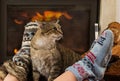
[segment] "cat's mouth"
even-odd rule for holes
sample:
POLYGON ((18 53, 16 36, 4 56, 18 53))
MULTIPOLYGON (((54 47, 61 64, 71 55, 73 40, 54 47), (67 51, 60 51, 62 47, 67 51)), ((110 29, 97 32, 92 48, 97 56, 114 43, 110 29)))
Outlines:
POLYGON ((60 35, 56 37, 53 38, 56 38, 57 41, 61 39, 63 36, 64 35, 60 35))

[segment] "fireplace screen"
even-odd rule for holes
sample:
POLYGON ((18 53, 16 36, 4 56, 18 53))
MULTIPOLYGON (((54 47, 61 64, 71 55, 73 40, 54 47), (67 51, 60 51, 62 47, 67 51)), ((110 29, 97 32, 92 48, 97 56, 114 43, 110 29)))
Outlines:
MULTIPOLYGON (((5 53, 5 58, 10 57, 14 55, 16 51, 20 49, 22 41, 22 37, 24 30, 24 26, 29 22, 36 16, 44 15, 45 12, 59 12, 65 15, 63 15, 59 17, 60 22, 59 22, 62 28, 64 35, 63 39, 59 42, 66 47, 67 47, 74 50, 75 51, 81 53, 83 53, 89 49, 92 40, 93 42, 94 38, 94 24, 96 21, 97 9, 93 9, 98 5, 92 5, 98 1, 96 0, 91 0, 94 2, 92 2, 88 0, 81 0, 77 3, 80 3, 78 4, 74 2, 74 5, 72 2, 73 0, 70 2, 68 0, 69 4, 63 2, 59 4, 57 3, 52 3, 48 5, 43 5, 41 2, 41 5, 30 5, 30 4, 26 2, 26 6, 25 3, 20 3, 18 6, 15 2, 17 1, 13 0, 14 5, 12 5, 12 1, 8 0, 8 2, 3 2, 6 4, 1 7, 1 12, 2 10, 4 11, 0 13, 4 15, 5 16, 1 17, 1 18, 1 29, 5 28, 4 31, 6 32, 2 32, 3 36, 2 37, 4 36, 4 39, 0 41, 3 46, 4 47, 0 48, 3 52, 0 53, 5 53), (7 23, 2 23, 3 22, 5 22, 7 23), (10 2, 10 4, 7 3, 10 2), (4 27, 2 27, 2 26, 6 26, 4 27), (87 1, 86 3, 84 2, 87 1), (84 4, 81 3, 83 2, 84 4), (3 21, 2 20, 3 18, 3 21), (2 50, 3 49, 5 50, 2 50)), ((19 0, 18 2, 20 2, 19 0)), ((34 3, 34 0, 33 1, 34 3)))

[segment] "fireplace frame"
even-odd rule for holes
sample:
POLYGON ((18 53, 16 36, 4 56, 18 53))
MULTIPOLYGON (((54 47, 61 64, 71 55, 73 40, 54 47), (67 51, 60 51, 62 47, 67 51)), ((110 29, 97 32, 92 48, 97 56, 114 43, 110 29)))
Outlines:
POLYGON ((55 7, 57 5, 77 5, 75 4, 79 5, 77 4, 81 5, 81 7, 85 8, 89 8, 90 10, 90 40, 89 38, 90 44, 91 44, 95 38, 95 31, 94 24, 99 22, 99 8, 100 0, 90 0, 92 1, 86 0, 75 0, 77 1, 73 0, 58 0, 60 1, 56 0, 39 0, 41 1, 37 0, 0 0, 0 6, 1 4, 0 9, 1 7, 0 12, 0 64, 4 62, 2 61, 4 61, 10 57, 7 57, 6 51, 7 45, 7 30, 6 32, 7 28, 7 6, 10 5, 22 5, 20 6, 25 5, 42 5, 40 6, 45 5, 53 5, 54 3, 55 7))

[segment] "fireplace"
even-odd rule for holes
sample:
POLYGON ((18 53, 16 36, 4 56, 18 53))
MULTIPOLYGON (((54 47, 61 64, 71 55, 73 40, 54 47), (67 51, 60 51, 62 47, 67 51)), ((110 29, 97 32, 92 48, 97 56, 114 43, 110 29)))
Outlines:
POLYGON ((14 54, 15 49, 19 49, 21 47, 22 37, 24 29, 24 25, 31 21, 31 18, 37 13, 41 13, 42 15, 44 11, 50 11, 57 12, 57 11, 66 13, 72 18, 66 18, 68 17, 62 16, 60 19, 60 23, 62 27, 64 34, 64 38, 59 42, 62 44, 66 47, 70 48, 77 52, 82 53, 83 53, 88 50, 91 44, 95 38, 95 28, 94 24, 99 22, 98 21, 99 0, 1 0, 0 13, 0 36, 0 63, 1 63, 7 59, 11 58, 14 54))

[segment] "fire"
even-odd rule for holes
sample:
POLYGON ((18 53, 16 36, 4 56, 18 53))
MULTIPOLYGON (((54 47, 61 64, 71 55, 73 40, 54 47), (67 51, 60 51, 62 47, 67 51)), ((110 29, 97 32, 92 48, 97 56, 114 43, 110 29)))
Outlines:
POLYGON ((55 15, 57 15, 52 11, 45 11, 44 14, 44 19, 45 21, 49 21, 55 19, 55 15))
POLYGON ((36 21, 34 20, 42 21, 43 20, 43 16, 38 12, 37 11, 35 17, 34 15, 31 21, 36 21))
POLYGON ((20 25, 24 24, 24 21, 28 19, 29 19, 28 13, 27 12, 23 12, 17 15, 19 15, 17 18, 16 16, 16 20, 15 18, 14 21, 15 23, 20 25))
POLYGON ((16 53, 17 55, 18 49, 15 48, 14 51, 15 55, 16 53))
POLYGON ((33 14, 26 12, 21 13, 19 17, 18 15, 18 18, 14 19, 14 22, 17 24, 21 25, 25 23, 25 21, 50 21, 59 19, 62 15, 63 16, 67 19, 72 19, 72 18, 67 12, 57 11, 44 11, 43 13, 37 12, 36 11, 34 17, 33 14))
POLYGON ((64 16, 68 19, 72 19, 72 17, 66 12, 64 12, 63 15, 64 16))
POLYGON ((38 12, 37 11, 35 16, 33 16, 32 21, 37 21, 35 20, 42 21, 49 21, 53 20, 58 19, 62 16, 63 16, 68 19, 72 19, 72 18, 67 12, 63 12, 55 11, 57 12, 53 11, 44 11, 43 15, 42 15, 38 12))
POLYGON ((22 21, 15 19, 14 18, 14 22, 17 24, 23 24, 23 21, 22 21))

